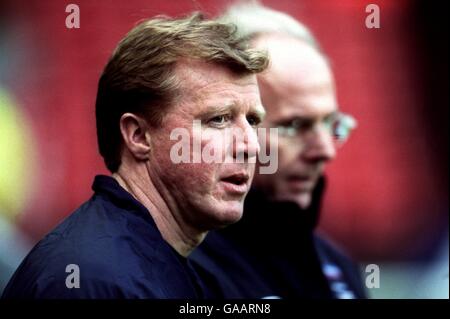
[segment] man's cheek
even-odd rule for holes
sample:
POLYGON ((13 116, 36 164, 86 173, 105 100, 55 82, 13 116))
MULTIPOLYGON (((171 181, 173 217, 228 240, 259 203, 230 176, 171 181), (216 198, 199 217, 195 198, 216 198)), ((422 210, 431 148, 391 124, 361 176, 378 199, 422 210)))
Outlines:
POLYGON ((202 163, 212 165, 222 163, 224 162, 227 154, 227 148, 229 146, 224 139, 223 133, 216 133, 202 136, 201 149, 201 158, 202 163))
POLYGON ((181 184, 188 185, 193 189, 202 189, 206 190, 213 185, 215 174, 215 170, 214 165, 202 163, 181 163, 176 165, 171 169, 177 174, 175 174, 183 183, 181 184))
POLYGON ((279 171, 283 171, 286 167, 293 163, 294 163, 299 160, 300 155, 299 153, 295 151, 295 147, 293 148, 294 147, 289 148, 289 147, 284 146, 280 146, 278 150, 278 168, 277 172, 279 171))

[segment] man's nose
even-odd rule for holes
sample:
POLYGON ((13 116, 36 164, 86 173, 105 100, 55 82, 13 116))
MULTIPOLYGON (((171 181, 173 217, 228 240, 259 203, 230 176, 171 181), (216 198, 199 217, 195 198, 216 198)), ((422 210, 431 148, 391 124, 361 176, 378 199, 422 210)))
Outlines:
POLYGON ((306 141, 304 141, 303 157, 310 161, 322 161, 326 162, 334 159, 336 155, 336 148, 333 137, 330 132, 326 129, 322 127, 317 127, 311 134, 306 141))
POLYGON ((260 150, 260 147, 257 135, 256 128, 252 126, 245 120, 243 124, 238 126, 234 133, 234 143, 235 145, 233 155, 236 158, 243 158, 247 160, 251 158, 256 158, 256 157, 260 150))

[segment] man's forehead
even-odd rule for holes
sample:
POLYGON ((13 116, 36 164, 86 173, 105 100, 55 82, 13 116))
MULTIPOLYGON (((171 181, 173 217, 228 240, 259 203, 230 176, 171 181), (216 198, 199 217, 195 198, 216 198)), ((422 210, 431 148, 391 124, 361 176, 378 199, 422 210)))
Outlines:
POLYGON ((329 82, 333 82, 333 75, 329 63, 323 54, 319 52, 317 48, 305 41, 288 35, 269 34, 258 37, 253 43, 257 48, 267 50, 271 61, 268 69, 259 76, 267 81, 279 83, 283 83, 283 85, 289 85, 300 81, 306 85, 319 85, 325 81, 329 82))
POLYGON ((258 49, 267 50, 270 57, 276 58, 283 57, 290 57, 288 60, 284 59, 279 61, 289 63, 294 57, 298 57, 301 59, 305 56, 309 56, 312 54, 318 54, 319 56, 323 56, 315 45, 303 39, 293 36, 285 34, 277 33, 269 33, 267 34, 262 34, 257 37, 252 41, 252 45, 258 49), (295 56, 291 55, 295 52, 295 56))
POLYGON ((271 121, 283 120, 287 119, 300 118, 310 119, 312 120, 317 119, 321 119, 330 115, 338 111, 338 107, 334 104, 327 103, 319 104, 316 103, 315 105, 304 105, 288 104, 282 107, 275 108, 271 108, 266 106, 267 114, 267 119, 271 121))
POLYGON ((296 117, 315 118, 324 117, 334 112, 337 108, 337 104, 333 76, 330 68, 324 56, 319 52, 312 45, 292 36, 275 34, 260 35, 252 44, 259 48, 264 48, 268 50, 271 61, 269 68, 257 77, 262 98, 268 114, 267 119, 296 117))
POLYGON ((222 107, 226 105, 238 105, 253 109, 258 108, 261 104, 257 82, 256 75, 252 74, 248 75, 237 75, 225 67, 215 64, 198 61, 181 61, 176 68, 176 75, 180 83, 180 89, 178 97, 180 98, 182 103, 195 104, 198 111, 200 112, 204 109, 212 106, 217 107, 222 107))
POLYGON ((289 86, 277 85, 273 85, 260 81, 260 90, 263 103, 270 117, 275 116, 289 116, 291 115, 313 117, 326 115, 337 109, 337 101, 333 85, 327 84, 314 86, 294 85, 289 86))

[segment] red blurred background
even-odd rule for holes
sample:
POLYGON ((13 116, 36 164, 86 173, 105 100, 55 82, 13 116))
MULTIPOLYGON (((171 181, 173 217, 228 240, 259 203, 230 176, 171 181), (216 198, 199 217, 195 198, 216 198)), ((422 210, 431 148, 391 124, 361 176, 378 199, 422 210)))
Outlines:
MULTIPOLYGON (((358 121, 358 128, 328 170, 329 179, 321 225, 321 229, 360 260, 394 260, 424 258, 430 254, 448 228, 448 33, 443 10, 436 5, 412 1, 377 1, 381 14, 381 29, 369 29, 365 27, 366 7, 371 1, 307 1, 265 0, 263 4, 294 16, 311 28, 331 61, 337 82, 338 97, 342 110, 353 114, 358 121)), ((97 151, 94 110, 98 77, 115 45, 138 20, 160 14, 181 15, 197 9, 213 15, 220 13, 231 2, 215 0, 146 1, 142 0, 114 1, 73 0, 23 1, 3 0, 0 5, 2 62, 0 84, 12 94, 21 110, 27 117, 34 135, 36 157, 29 157, 30 169, 26 174, 32 183, 32 190, 24 210, 17 216, 17 224, 36 241, 92 194, 91 185, 94 175, 107 172, 97 151), (80 29, 69 29, 65 27, 66 5, 76 3, 80 9, 80 29)))

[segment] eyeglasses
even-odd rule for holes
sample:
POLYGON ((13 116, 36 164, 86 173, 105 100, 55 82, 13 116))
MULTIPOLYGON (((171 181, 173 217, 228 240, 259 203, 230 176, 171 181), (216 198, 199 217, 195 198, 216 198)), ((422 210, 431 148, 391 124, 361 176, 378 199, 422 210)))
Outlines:
POLYGON ((309 118, 297 117, 284 122, 279 123, 274 126, 278 131, 279 136, 288 138, 301 137, 305 137, 310 134, 318 124, 322 124, 325 129, 333 138, 338 144, 343 144, 348 138, 352 130, 356 128, 357 122, 351 115, 339 112, 335 112, 326 117, 320 122, 314 119, 309 118))

